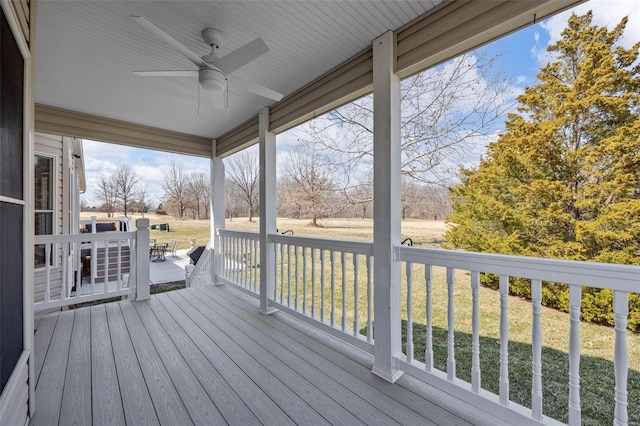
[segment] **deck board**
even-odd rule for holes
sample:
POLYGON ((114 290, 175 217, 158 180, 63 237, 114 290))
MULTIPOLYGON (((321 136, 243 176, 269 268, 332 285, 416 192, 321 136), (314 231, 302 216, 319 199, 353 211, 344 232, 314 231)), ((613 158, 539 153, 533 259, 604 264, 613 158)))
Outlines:
POLYGON ((127 303, 119 303, 124 318, 124 322, 129 332, 140 367, 157 415, 161 424, 189 424, 193 423, 157 351, 145 329, 134 307, 132 302, 127 303))
MULTIPOLYGON (((365 424, 328 395, 332 394, 326 390, 320 389, 322 379, 319 375, 315 377, 315 381, 306 378, 290 365, 295 362, 294 354, 298 349, 295 345, 282 355, 281 359, 269 352, 262 344, 266 342, 258 335, 248 336, 235 326, 232 321, 225 318, 201 300, 195 293, 189 302, 217 324, 222 325, 229 337, 246 350, 264 368, 268 370, 276 377, 288 377, 286 386, 326 419, 330 424, 341 424, 360 425, 365 424)), ((387 423, 391 425, 398 424, 388 417, 387 423)))
POLYGON ((255 415, 259 415, 264 424, 290 425, 294 424, 290 417, 260 388, 256 384, 251 378, 201 329, 199 324, 193 321, 185 312, 178 308, 174 301, 164 296, 160 295, 156 298, 167 308, 175 321, 181 324, 186 333, 202 352, 208 355, 209 360, 226 381, 235 385, 235 390, 238 395, 255 415))
POLYGON ((325 366, 325 371, 336 378, 356 376, 358 380, 344 380, 343 384, 357 394, 370 401, 375 401, 376 406, 392 416, 397 420, 402 419, 406 423, 412 423, 411 419, 406 419, 407 414, 401 407, 405 405, 412 410, 437 424, 460 425, 468 425, 468 422, 456 417, 451 418, 451 413, 431 401, 420 396, 404 388, 401 383, 391 384, 370 373, 373 363, 372 356, 362 353, 358 361, 352 358, 357 352, 350 352, 348 357, 326 343, 333 343, 339 346, 343 343, 333 340, 315 340, 310 334, 306 334, 288 325, 278 318, 279 314, 269 316, 249 314, 254 311, 251 304, 224 291, 216 293, 219 303, 226 309, 246 313, 243 318, 257 328, 265 330, 261 322, 273 328, 266 332, 287 347, 292 340, 299 342, 306 357, 317 356, 314 360, 317 364, 325 366), (401 402, 402 406, 396 403, 401 402))
POLYGON ((70 425, 83 425, 92 423, 91 374, 91 363, 90 312, 89 308, 75 311, 68 360, 60 416, 60 423, 70 425))
POLYGON ((155 347, 170 376, 172 381, 186 408, 193 422, 198 425, 221 424, 226 423, 218 410, 211 400, 202 386, 163 328, 158 326, 157 319, 150 309, 147 302, 134 305, 155 347))
POLYGON ((126 423, 152 426, 160 424, 140 366, 136 357, 135 351, 128 332, 115 332, 119 330, 126 330, 125 322, 120 307, 117 303, 109 303, 105 307, 109 329, 115 331, 110 334, 114 354, 115 368, 116 374, 119 380, 119 386, 126 423))
POLYGON ((123 301, 47 315, 40 320, 36 332, 36 364, 41 361, 42 371, 36 386, 36 414, 31 424, 143 424, 147 425, 230 424, 254 425, 325 424, 422 424, 469 424, 455 414, 430 401, 414 385, 402 386, 389 384, 371 373, 369 355, 319 332, 295 325, 296 320, 281 313, 265 316, 258 313, 255 300, 225 288, 211 286, 170 292, 157 295, 144 302, 123 301))
POLYGON ((199 381, 209 397, 220 411, 226 422, 230 424, 240 424, 248 426, 260 425, 259 420, 249 409, 244 402, 220 374, 218 371, 185 332, 185 330, 173 320, 171 315, 163 305, 157 299, 152 299, 148 304, 158 321, 162 325, 197 378, 207 378, 199 381))
POLYGON ((41 348, 41 350, 36 351, 34 355, 35 369, 36 383, 39 377, 44 363, 45 357, 49 347, 58 318, 59 312, 54 313, 43 317, 41 316, 37 322, 36 332, 34 336, 34 343, 36 347, 41 348))
MULTIPOLYGON (((320 370, 344 390, 340 392, 333 387, 326 389, 329 394, 339 392, 340 400, 345 402, 348 409, 367 412, 361 419, 368 424, 391 424, 395 423, 408 424, 432 424, 422 415, 415 411, 403 409, 393 398, 377 389, 379 382, 385 382, 372 375, 369 369, 362 367, 351 370, 346 370, 341 367, 351 361, 348 357, 335 351, 327 350, 325 345, 319 345, 316 349, 326 349, 317 351, 309 349, 306 345, 312 342, 305 339, 295 340, 289 334, 295 334, 295 330, 284 327, 277 328, 265 321, 271 318, 261 315, 253 315, 252 306, 240 300, 234 300, 223 292, 219 292, 217 301, 212 300, 209 294, 203 293, 203 297, 209 298, 210 303, 215 304, 219 310, 233 313, 239 317, 236 323, 245 330, 255 336, 255 331, 260 330, 262 334, 270 337, 266 342, 272 350, 282 354, 289 347, 295 346, 297 359, 304 361, 295 363, 303 375, 312 368, 316 368, 320 370), (375 379, 369 382, 361 380, 360 376, 375 379), (332 357, 328 359, 321 355, 331 352, 332 357), (349 396, 356 397, 356 401, 349 401, 349 396), (373 414, 373 419, 368 415, 373 414)), ((279 320, 268 322, 282 324, 279 320)), ((396 385, 393 390, 398 391, 396 385)))
MULTIPOLYGON (((72 327, 75 311, 66 311, 59 314, 50 344, 43 362, 42 372, 36 385, 35 395, 36 401, 36 410, 31 422, 32 425, 51 425, 59 422, 64 385, 71 338, 72 327)), ((36 352, 41 349, 35 347, 36 352)))
POLYGON ((104 304, 91 307, 91 347, 95 350, 91 350, 91 358, 92 374, 91 378, 93 406, 93 425, 126 425, 125 421, 117 374, 113 374, 116 370, 114 356, 111 341, 109 337, 109 328, 104 304))
POLYGON ((302 399, 287 387, 282 381, 289 378, 279 378, 263 367, 241 346, 236 343, 215 324, 191 305, 188 300, 179 295, 170 295, 180 308, 187 313, 220 348, 242 368, 244 372, 282 408, 293 421, 299 424, 329 424, 326 420, 302 399))
MULTIPOLYGON (((246 311, 235 311, 209 298, 207 292, 201 292, 200 300, 207 300, 208 310, 208 316, 218 322, 228 321, 230 327, 235 327, 239 333, 245 333, 248 339, 259 343, 262 347, 264 352, 274 358, 281 358, 297 374, 306 379, 322 392, 330 397, 345 410, 365 424, 396 425, 401 423, 410 424, 428 424, 425 418, 402 413, 395 418, 390 416, 367 401, 363 396, 367 391, 363 385, 353 391, 344 386, 344 382, 353 382, 353 380, 344 380, 349 376, 343 375, 331 376, 330 370, 336 366, 324 361, 316 354, 308 350, 302 345, 292 340, 286 341, 286 346, 277 342, 273 333, 277 333, 275 329, 259 331, 259 327, 266 324, 260 323, 252 325, 244 321, 253 314, 246 311)), ((353 419, 343 417, 342 421, 346 421, 350 424, 354 424, 353 419)), ((337 423, 339 419, 328 419, 333 423, 337 423)))

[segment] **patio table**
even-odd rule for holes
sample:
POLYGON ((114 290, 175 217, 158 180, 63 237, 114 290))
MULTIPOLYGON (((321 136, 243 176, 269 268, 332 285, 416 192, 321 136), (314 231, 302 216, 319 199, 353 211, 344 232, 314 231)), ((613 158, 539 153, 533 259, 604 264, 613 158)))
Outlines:
POLYGON ((165 255, 168 247, 168 243, 151 243, 150 246, 150 258, 156 257, 151 261, 157 262, 161 262, 166 260, 165 255))

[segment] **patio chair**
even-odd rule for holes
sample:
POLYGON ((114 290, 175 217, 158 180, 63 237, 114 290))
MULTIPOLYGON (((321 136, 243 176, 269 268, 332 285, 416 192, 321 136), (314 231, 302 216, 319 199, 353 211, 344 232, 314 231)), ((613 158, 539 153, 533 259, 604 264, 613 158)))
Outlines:
POLYGON ((177 240, 172 240, 169 250, 171 254, 174 258, 176 258, 178 257, 176 251, 179 241, 177 240))

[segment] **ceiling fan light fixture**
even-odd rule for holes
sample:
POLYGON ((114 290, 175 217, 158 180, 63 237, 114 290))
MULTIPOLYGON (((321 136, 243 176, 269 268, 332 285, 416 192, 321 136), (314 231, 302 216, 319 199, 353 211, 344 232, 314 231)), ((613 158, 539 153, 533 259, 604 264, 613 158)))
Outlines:
POLYGON ((199 70, 199 80, 201 85, 203 89, 208 91, 217 93, 221 93, 225 90, 227 85, 227 81, 225 75, 221 71, 209 68, 204 68, 204 67, 199 70))

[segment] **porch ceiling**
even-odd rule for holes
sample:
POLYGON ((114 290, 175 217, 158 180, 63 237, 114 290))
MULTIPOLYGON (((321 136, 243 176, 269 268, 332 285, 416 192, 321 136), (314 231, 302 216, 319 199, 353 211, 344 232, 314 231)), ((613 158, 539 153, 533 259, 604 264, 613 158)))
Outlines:
POLYGON ((387 30, 399 28, 439 4, 442 0, 416 1, 389 0, 376 2, 362 1, 269 1, 251 2, 229 1, 83 1, 42 1, 37 4, 37 30, 35 72, 35 103, 158 128, 210 138, 218 137, 254 116, 259 109, 274 102, 233 88, 229 93, 229 112, 213 111, 208 99, 203 95, 198 113, 197 81, 186 78, 143 78, 133 74, 133 70, 193 69, 188 60, 156 38, 131 19, 129 15, 144 16, 198 54, 206 54, 208 48, 204 45, 200 33, 203 28, 212 27, 222 31, 227 39, 222 56, 258 37, 262 37, 271 48, 270 52, 237 71, 237 75, 247 78, 287 95, 371 45, 372 40, 387 30))

